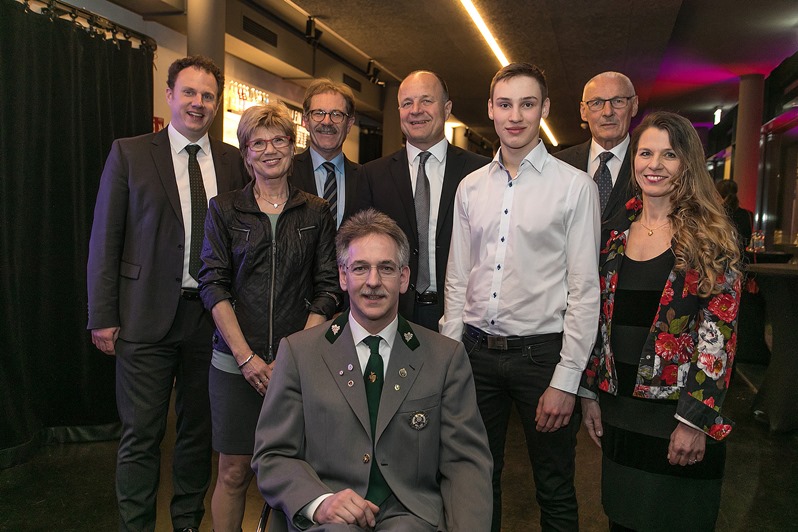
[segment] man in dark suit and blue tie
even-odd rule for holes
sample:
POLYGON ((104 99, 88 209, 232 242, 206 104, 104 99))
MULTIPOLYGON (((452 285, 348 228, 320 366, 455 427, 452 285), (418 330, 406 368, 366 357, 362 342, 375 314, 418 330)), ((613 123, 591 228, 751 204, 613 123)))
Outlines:
POLYGON ((400 314, 432 330, 438 331, 438 321, 443 313, 443 289, 452 231, 454 197, 459 183, 465 176, 489 163, 491 159, 449 144, 445 137, 445 123, 451 113, 452 105, 446 83, 437 73, 421 70, 409 74, 402 82, 398 91, 398 98, 401 128, 407 140, 406 147, 392 154, 364 165, 358 192, 357 208, 373 207, 391 216, 405 233, 410 243, 411 249, 409 290, 400 297, 400 314))
POLYGON ((207 132, 218 110, 224 84, 222 72, 210 59, 195 56, 178 59, 169 67, 166 96, 172 114, 169 126, 157 133, 114 141, 102 175, 95 208, 87 270, 88 296, 88 325, 94 345, 107 355, 116 355, 116 400, 122 428, 117 460, 116 487, 121 530, 155 530, 156 502, 160 465, 160 445, 164 435, 171 393, 174 386, 177 429, 172 468, 173 493, 170 519, 175 530, 197 531, 204 514, 204 499, 211 477, 211 432, 208 377, 214 326, 199 297, 197 282, 208 197, 244 186, 246 176, 238 149, 209 137, 207 132))
POLYGON ((617 72, 603 72, 590 79, 585 85, 580 106, 580 113, 582 120, 588 123, 592 138, 586 142, 552 154, 557 158, 587 173, 594 178, 599 190, 602 213, 602 235, 614 217, 625 214, 625 204, 633 195, 631 176, 631 155, 629 151, 630 138, 628 132, 631 120, 638 112, 638 98, 631 80, 626 76, 617 72))
POLYGON ((351 214, 351 208, 354 202, 361 166, 351 161, 343 154, 342 147, 355 120, 355 108, 354 95, 349 87, 326 78, 322 78, 312 82, 306 90, 303 105, 303 125, 310 133, 310 145, 307 150, 295 155, 293 171, 289 179, 291 184, 307 192, 323 198, 330 203, 331 212, 338 228, 343 220, 351 214))

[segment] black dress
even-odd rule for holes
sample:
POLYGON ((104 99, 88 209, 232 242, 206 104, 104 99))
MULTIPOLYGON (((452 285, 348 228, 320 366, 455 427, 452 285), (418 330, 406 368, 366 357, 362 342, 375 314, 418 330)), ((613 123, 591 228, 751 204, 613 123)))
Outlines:
POLYGON ((641 353, 659 304, 660 298, 675 259, 669 248, 657 258, 639 262, 624 256, 619 269, 610 340, 618 377, 618 396, 599 392, 604 432, 602 439, 602 503, 610 521, 637 531, 713 530, 718 512, 726 445, 708 438, 704 459, 694 466, 669 465, 667 454, 670 437, 678 422, 675 417, 677 401, 632 398, 641 353))

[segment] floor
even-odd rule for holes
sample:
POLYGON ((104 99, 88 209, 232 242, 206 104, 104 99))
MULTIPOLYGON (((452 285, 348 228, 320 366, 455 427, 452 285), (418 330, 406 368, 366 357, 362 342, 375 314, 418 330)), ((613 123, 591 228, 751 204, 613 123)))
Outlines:
MULTIPOLYGON (((0 531, 81 531, 114 530, 116 526, 114 483, 115 442, 51 445, 42 448, 35 459, 21 465, 0 471, 0 531)), ((741 363, 727 397, 724 412, 738 423, 728 443, 728 456, 721 508, 717 526, 717 531, 775 531, 798 530, 798 434, 776 434, 754 419, 751 409, 755 385, 761 378, 761 370, 752 365, 745 367, 741 363)), ((504 531, 538 530, 538 513, 520 423, 514 418, 508 440, 507 461, 504 477, 504 531)), ((599 483, 600 453, 583 430, 578 437, 576 487, 580 505, 580 529, 587 532, 607 530, 606 520, 601 508, 599 483)), ((165 444, 162 490, 159 494, 158 530, 170 531, 168 516, 169 484, 169 445, 165 444)), ((254 531, 262 504, 254 482, 249 491, 244 531, 254 531)), ((203 532, 211 530, 210 510, 201 528, 203 532)), ((210 493, 206 501, 206 508, 210 509, 210 493)))

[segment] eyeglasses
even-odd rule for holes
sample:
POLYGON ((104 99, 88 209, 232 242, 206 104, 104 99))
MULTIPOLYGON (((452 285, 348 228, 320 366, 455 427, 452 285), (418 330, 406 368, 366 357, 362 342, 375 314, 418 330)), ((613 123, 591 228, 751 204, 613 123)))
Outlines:
POLYGON ((311 118, 314 122, 320 123, 324 121, 326 116, 329 115, 331 122, 335 124, 338 124, 344 121, 344 119, 349 117, 348 114, 337 110, 329 111, 330 112, 318 109, 314 109, 316 110, 311 110, 307 113, 311 118))
POLYGON ((372 269, 376 269, 381 279, 385 279, 394 278, 398 276, 400 272, 400 268, 393 262, 387 262, 376 265, 371 265, 367 263, 357 262, 346 267, 350 274, 358 278, 363 278, 368 276, 372 269))
POLYGON ((288 147, 291 142, 291 138, 287 136, 276 136, 270 139, 255 139, 247 143, 247 147, 254 152, 261 152, 265 151, 269 143, 271 143, 274 149, 282 149, 288 147))
POLYGON ((592 111, 598 111, 602 110, 607 102, 610 102, 612 108, 617 109, 621 109, 626 108, 630 100, 637 95, 633 95, 628 97, 618 96, 608 99, 598 98, 582 102, 592 111))

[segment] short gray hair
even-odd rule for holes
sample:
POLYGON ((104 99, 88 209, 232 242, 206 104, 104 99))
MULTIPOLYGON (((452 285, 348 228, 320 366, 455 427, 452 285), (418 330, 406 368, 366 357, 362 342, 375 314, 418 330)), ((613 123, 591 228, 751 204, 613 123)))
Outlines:
POLYGON ((387 215, 372 208, 368 208, 353 215, 340 226, 336 238, 336 249, 338 265, 345 268, 349 257, 348 249, 352 241, 374 234, 388 236, 396 243, 399 266, 404 267, 409 265, 410 247, 407 237, 394 220, 387 215))

